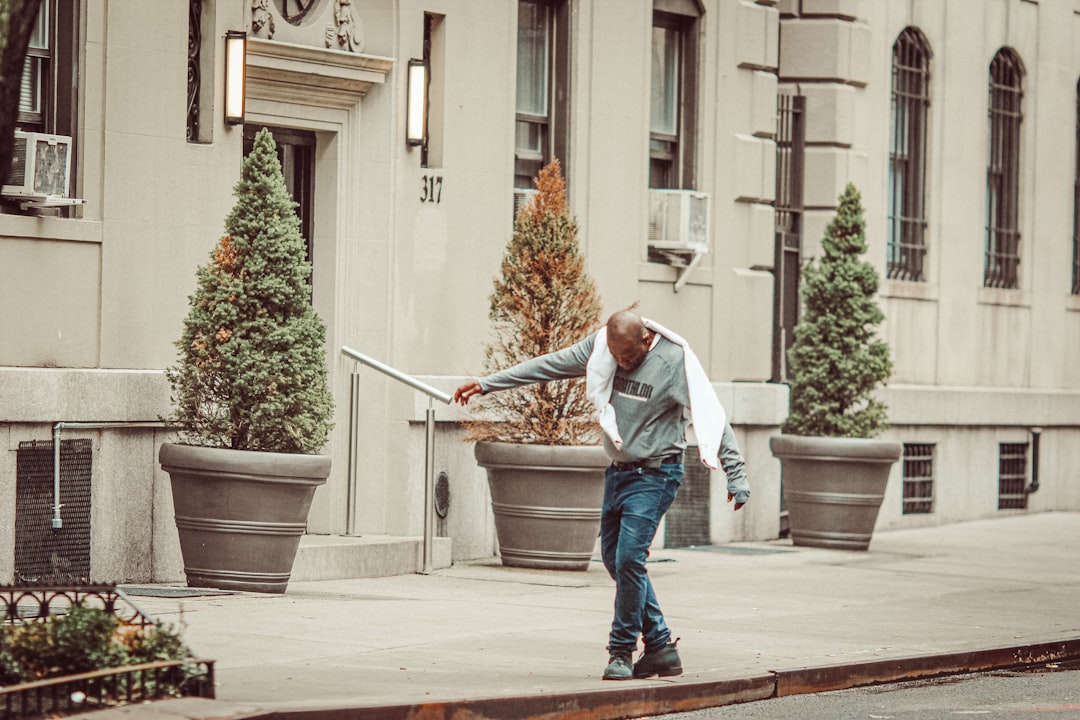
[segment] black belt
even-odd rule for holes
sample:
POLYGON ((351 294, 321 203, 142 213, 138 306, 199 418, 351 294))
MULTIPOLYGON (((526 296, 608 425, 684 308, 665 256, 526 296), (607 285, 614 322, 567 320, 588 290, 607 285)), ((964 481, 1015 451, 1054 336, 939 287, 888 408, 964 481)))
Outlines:
POLYGON ((625 471, 643 468, 658 469, 664 464, 677 464, 682 462, 682 455, 675 454, 664 457, 627 462, 612 461, 612 465, 616 470, 625 471))

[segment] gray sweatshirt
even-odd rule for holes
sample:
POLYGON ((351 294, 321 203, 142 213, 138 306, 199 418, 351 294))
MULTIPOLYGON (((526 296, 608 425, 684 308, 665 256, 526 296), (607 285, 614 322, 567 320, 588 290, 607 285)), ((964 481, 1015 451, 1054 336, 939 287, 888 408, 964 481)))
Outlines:
MULTIPOLYGON (((629 371, 617 368, 610 401, 614 409, 623 447, 617 450, 606 435, 602 434, 606 453, 615 461, 626 462, 677 455, 681 458, 687 444, 685 430, 690 418, 683 348, 659 335, 658 343, 647 353, 639 366, 629 371)), ((596 340, 596 333, 565 349, 534 358, 502 371, 481 378, 479 382, 484 393, 508 389, 537 382, 583 377, 596 340)), ((750 494, 742 456, 731 426, 726 424, 718 458, 728 480, 728 490, 735 495, 736 502, 746 502, 750 494)))

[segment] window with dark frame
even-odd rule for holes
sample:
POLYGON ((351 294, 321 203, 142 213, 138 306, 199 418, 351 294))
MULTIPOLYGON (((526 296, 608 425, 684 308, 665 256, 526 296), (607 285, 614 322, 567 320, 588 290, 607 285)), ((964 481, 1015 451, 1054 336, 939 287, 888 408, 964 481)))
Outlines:
MULTIPOLYGON (((37 20, 33 29, 24 63, 15 129, 23 131, 67 136, 73 138, 70 153, 70 196, 77 197, 76 150, 74 144, 77 138, 77 103, 79 3, 72 0, 42 0, 37 20)), ((51 211, 65 217, 79 213, 75 208, 57 208, 51 211)), ((16 203, 4 202, 0 212, 21 212, 16 203)))
POLYGON ((561 159, 563 178, 567 178, 566 158, 569 141, 568 125, 569 45, 568 31, 569 23, 567 2, 560 0, 519 0, 518 11, 514 188, 533 189, 533 180, 542 168, 556 158, 561 159))
POLYGON ((1024 72, 1019 57, 1011 48, 1002 48, 995 56, 990 66, 989 101, 989 138, 987 180, 987 216, 984 279, 984 287, 1014 289, 1019 288, 1019 187, 1020 127, 1022 119, 1023 81, 1024 72))
POLYGON ((649 188, 693 189, 695 184, 694 148, 697 94, 697 30, 699 19, 696 4, 675 2, 671 0, 654 0, 651 73, 649 155, 649 188))
POLYGON ((927 126, 929 105, 929 74, 931 53, 925 38, 919 30, 909 27, 900 34, 893 47, 890 165, 889 172, 889 218, 887 248, 888 257, 887 278, 924 282, 925 232, 927 224, 925 208, 927 126))
POLYGON ((19 129, 32 132, 49 132, 46 128, 46 119, 48 111, 47 101, 51 94, 52 81, 51 77, 53 34, 50 30, 53 14, 50 7, 52 3, 46 1, 41 3, 37 19, 30 37, 22 75, 17 120, 19 129))
POLYGON ((999 498, 998 509, 1027 509, 1027 443, 999 443, 999 498))
POLYGON ((903 443, 903 507, 902 514, 927 514, 933 512, 934 485, 934 455, 935 445, 931 443, 903 443))
POLYGON ((1074 182, 1074 213, 1073 236, 1073 260, 1071 290, 1071 295, 1080 295, 1080 81, 1078 81, 1076 96, 1076 127, 1075 150, 1076 156, 1074 182))

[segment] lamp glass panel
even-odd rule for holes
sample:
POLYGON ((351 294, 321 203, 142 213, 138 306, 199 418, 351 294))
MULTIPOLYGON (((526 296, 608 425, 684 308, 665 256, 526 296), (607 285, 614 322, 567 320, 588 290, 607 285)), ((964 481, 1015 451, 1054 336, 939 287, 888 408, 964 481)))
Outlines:
POLYGON ((407 135, 408 142, 418 143, 424 141, 426 104, 425 97, 427 82, 427 67, 422 64, 411 64, 408 69, 409 74, 408 82, 407 135))
POLYGON ((228 37, 226 47, 226 82, 227 92, 225 113, 227 118, 234 119, 242 119, 244 114, 245 74, 245 51, 246 37, 228 37))

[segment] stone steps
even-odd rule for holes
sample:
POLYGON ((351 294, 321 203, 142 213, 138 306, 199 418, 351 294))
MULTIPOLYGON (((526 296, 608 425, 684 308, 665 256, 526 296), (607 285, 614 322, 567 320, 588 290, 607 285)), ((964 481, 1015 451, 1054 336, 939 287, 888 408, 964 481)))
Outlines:
MULTIPOLYGON (((309 535, 302 536, 292 571, 291 582, 376 577, 416 573, 423 571, 423 538, 379 535, 359 536, 309 535)), ((432 570, 451 566, 451 537, 434 537, 433 542, 431 564, 432 570)))

